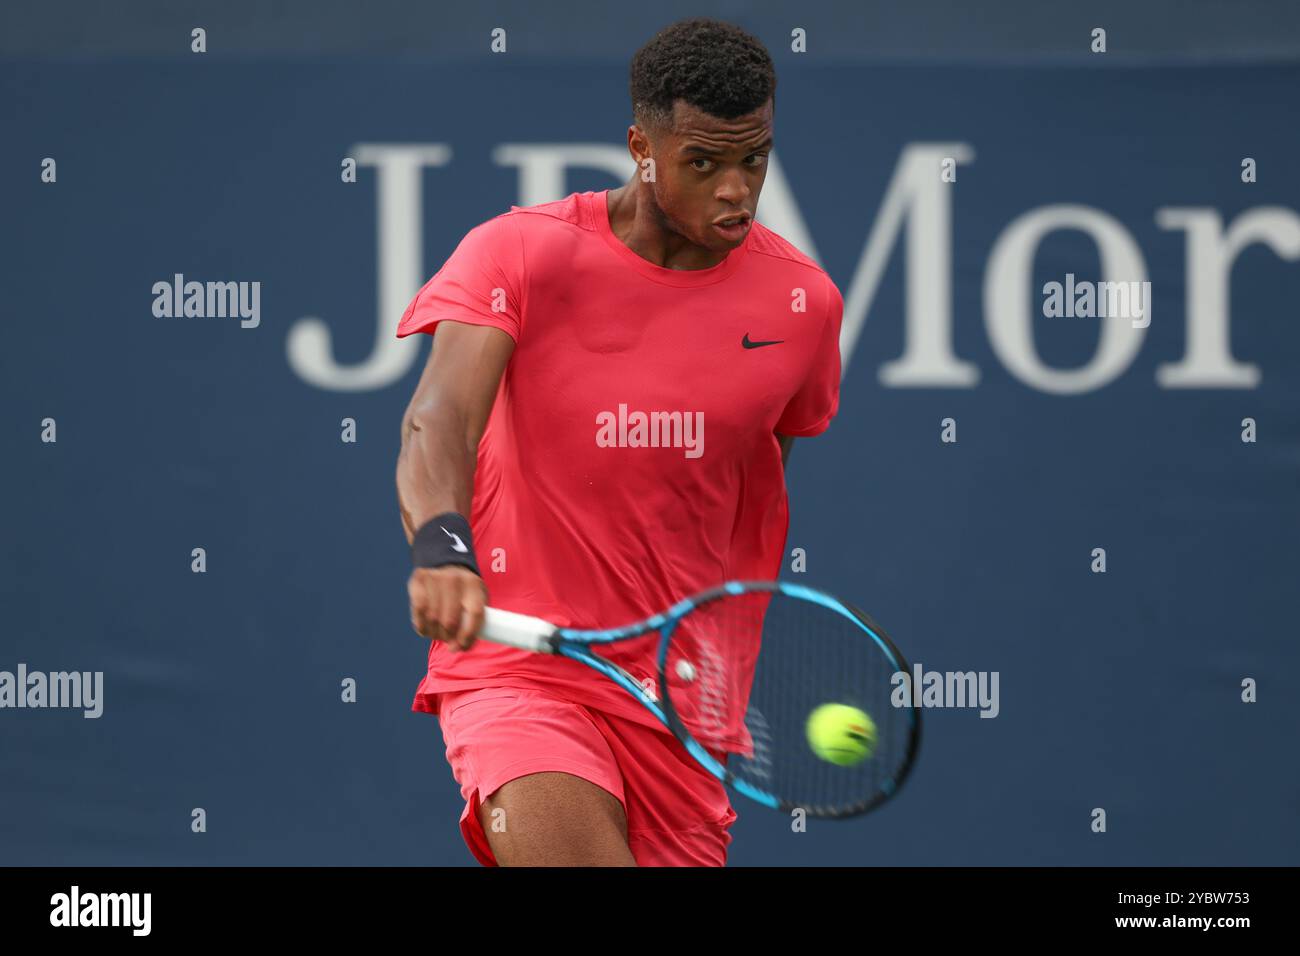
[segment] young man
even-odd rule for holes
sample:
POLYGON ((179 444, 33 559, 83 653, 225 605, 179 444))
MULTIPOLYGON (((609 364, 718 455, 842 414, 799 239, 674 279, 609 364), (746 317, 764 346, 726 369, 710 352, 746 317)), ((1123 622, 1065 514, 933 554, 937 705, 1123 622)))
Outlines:
MULTIPOLYGON (((776 579, 781 569, 788 521, 783 465, 793 438, 824 432, 838 407, 841 295, 820 267, 754 220, 772 141, 775 74, 763 44, 734 26, 696 18, 664 29, 633 57, 630 84, 635 122, 626 138, 638 171, 625 186, 501 214, 473 229, 405 311, 396 334, 435 333, 430 359, 403 420, 396 486, 415 567, 407 585, 414 628, 434 641, 412 709, 438 715, 450 764, 467 802, 460 826, 472 853, 485 865, 724 865, 734 814, 725 791, 642 705, 603 676, 576 662, 475 641, 488 605, 579 627, 614 626, 644 618, 695 592, 730 579, 776 579)), ((655 675, 652 638, 609 654, 638 679, 655 675)))

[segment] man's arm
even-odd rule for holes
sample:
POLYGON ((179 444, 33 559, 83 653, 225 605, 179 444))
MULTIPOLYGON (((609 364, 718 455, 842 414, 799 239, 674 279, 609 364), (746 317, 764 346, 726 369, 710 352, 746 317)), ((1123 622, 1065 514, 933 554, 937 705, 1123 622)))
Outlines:
MULTIPOLYGON (((453 511, 469 519, 478 446, 492 408, 501 378, 514 347, 512 337, 496 328, 444 321, 436 327, 431 355, 402 420, 401 445, 396 472, 399 510, 409 544, 418 530, 433 517, 453 511)), ((480 578, 465 566, 449 565, 437 568, 415 568, 408 582, 413 627, 425 636, 447 640, 466 649, 481 628, 487 589, 480 578)))
POLYGON ((781 451, 783 470, 788 462, 789 453, 795 439, 794 436, 783 435, 775 432, 781 451))

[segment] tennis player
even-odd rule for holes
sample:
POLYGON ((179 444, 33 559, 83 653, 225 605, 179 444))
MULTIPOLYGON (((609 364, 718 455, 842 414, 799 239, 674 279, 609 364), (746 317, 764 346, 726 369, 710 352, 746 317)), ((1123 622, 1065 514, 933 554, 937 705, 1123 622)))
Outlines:
MULTIPOLYGON (((504 213, 472 229, 402 315, 397 335, 432 334, 431 355, 404 418, 396 484, 414 565, 408 584, 412 624, 433 642, 412 709, 438 715, 451 768, 467 803, 459 825, 470 850, 483 865, 724 865, 735 815, 724 789, 632 695, 583 664, 474 640, 488 605, 578 627, 609 627, 641 619, 694 592, 731 579, 776 579, 781 569, 788 525, 784 464, 794 437, 820 434, 838 410, 842 297, 823 269, 754 219, 773 139, 775 72, 760 41, 728 23, 696 18, 667 27, 634 55, 629 76, 634 121, 626 140, 637 171, 625 185, 504 213)), ((654 636, 621 651, 620 665, 644 682, 654 676, 654 636)))

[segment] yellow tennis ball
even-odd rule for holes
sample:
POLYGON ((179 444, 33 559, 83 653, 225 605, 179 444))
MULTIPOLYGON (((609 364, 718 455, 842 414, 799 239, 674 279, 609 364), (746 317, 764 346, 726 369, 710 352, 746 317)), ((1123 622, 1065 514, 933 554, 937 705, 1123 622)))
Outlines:
POLYGON ((840 766, 853 766, 870 757, 874 750, 877 739, 876 726, 868 714, 859 708, 844 704, 829 703, 818 706, 809 716, 806 726, 806 734, 812 750, 819 758, 840 766))

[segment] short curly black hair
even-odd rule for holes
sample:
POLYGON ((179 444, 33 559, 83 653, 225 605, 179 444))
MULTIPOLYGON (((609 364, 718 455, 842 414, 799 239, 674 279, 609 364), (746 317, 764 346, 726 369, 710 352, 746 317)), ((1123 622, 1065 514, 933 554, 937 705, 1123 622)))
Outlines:
POLYGON ((679 98, 712 116, 730 120, 753 112, 775 96, 776 76, 771 58, 763 43, 737 26, 709 18, 690 18, 673 24, 660 31, 635 54, 630 65, 630 89, 634 121, 644 129, 655 131, 671 129, 674 102, 679 98))

